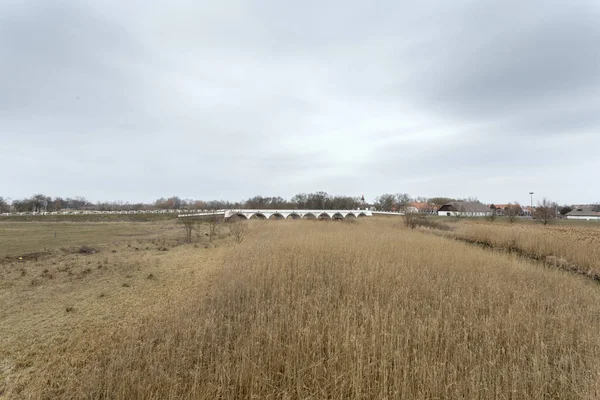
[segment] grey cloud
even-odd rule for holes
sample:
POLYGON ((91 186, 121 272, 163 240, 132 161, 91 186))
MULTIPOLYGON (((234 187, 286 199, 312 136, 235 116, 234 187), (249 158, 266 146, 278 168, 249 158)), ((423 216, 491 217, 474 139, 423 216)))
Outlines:
POLYGON ((556 116, 556 108, 561 105, 569 108, 570 104, 595 97, 600 93, 600 54, 597 50, 600 39, 599 9, 591 2, 574 2, 565 7, 565 3, 549 2, 542 7, 521 7, 521 3, 487 2, 486 7, 480 6, 466 12, 459 20, 464 29, 445 35, 442 30, 439 37, 420 49, 416 59, 421 59, 422 77, 407 84, 417 83, 410 92, 419 99, 421 104, 449 115, 478 120, 484 120, 547 109, 556 116))
POLYGON ((41 124, 51 122, 57 116, 70 115, 71 125, 75 119, 83 119, 88 125, 91 118, 96 123, 101 123, 103 118, 124 119, 128 113, 139 110, 144 102, 140 83, 130 71, 133 62, 143 62, 144 56, 123 27, 94 13, 83 4, 72 2, 31 2, 26 6, 2 14, 0 25, 0 45, 4 62, 0 65, 0 73, 4 78, 3 89, 0 93, 0 115, 6 119, 40 119, 41 124))
POLYGON ((29 1, 0 4, 0 170, 11 171, 3 181, 1 196, 18 197, 41 191, 51 195, 81 195, 96 199, 149 200, 174 193, 184 197, 240 199, 260 193, 286 196, 316 190, 371 197, 383 192, 407 192, 417 195, 475 196, 494 202, 515 201, 531 190, 543 191, 558 201, 596 201, 600 193, 589 185, 589 175, 577 173, 598 169, 600 86, 600 7, 595 1, 473 1, 375 2, 343 1, 290 3, 271 0, 201 3, 189 0, 169 2, 29 1))

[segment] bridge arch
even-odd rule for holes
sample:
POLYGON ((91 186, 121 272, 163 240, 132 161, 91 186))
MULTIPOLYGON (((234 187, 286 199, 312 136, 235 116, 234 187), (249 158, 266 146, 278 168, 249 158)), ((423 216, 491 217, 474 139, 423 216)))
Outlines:
POLYGON ((328 213, 324 212, 322 213, 318 216, 319 221, 320 220, 330 220, 331 218, 331 217, 328 213))
POLYGON ((360 212, 362 213, 359 213, 357 217, 361 218, 362 217, 366 217, 366 214, 364 212, 360 212))
POLYGON ((346 219, 355 219, 356 217, 356 215, 355 214, 350 212, 350 214, 349 212, 346 216, 346 219))
POLYGON ((335 220, 343 220, 344 218, 344 216, 340 213, 339 212, 332 215, 334 216, 330 217, 335 220))
POLYGON ((313 219, 313 220, 317 218, 313 213, 306 213, 303 217, 303 219, 313 219))
POLYGON ((247 220, 248 218, 245 214, 241 213, 236 213, 232 215, 231 216, 229 219, 231 221, 243 220, 247 220))
POLYGON ((287 218, 288 219, 301 219, 301 216, 299 214, 295 213, 290 213, 287 218))
POLYGON ((260 213, 255 213, 251 215, 249 219, 254 220, 266 220, 267 218, 264 214, 260 213))
POLYGON ((279 213, 274 213, 267 219, 272 220, 282 220, 286 218, 281 214, 279 213))

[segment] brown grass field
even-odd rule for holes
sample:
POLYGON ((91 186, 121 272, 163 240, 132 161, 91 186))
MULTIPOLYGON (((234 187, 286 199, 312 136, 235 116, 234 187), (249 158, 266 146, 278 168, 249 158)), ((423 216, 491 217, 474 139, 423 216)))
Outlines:
POLYGON ((67 247, 89 245, 105 245, 114 242, 125 242, 134 240, 168 236, 168 231, 173 231, 173 223, 169 224, 157 222, 151 223, 113 222, 109 223, 99 222, 74 222, 70 221, 60 222, 19 222, 12 219, 7 222, 0 221, 0 259, 11 256, 16 257, 29 253, 49 251, 67 247))
POLYGON ((558 266, 575 268, 590 276, 600 277, 600 224, 595 222, 576 221, 580 224, 558 224, 546 226, 541 226, 537 224, 523 224, 491 223, 486 220, 459 220, 451 234, 462 239, 472 240, 499 248, 517 250, 525 254, 558 266))
MULTIPOLYGON (((58 224, 2 222, 0 228, 0 392, 5 398, 62 399, 592 399, 600 398, 600 287, 595 281, 505 252, 499 252, 404 227, 401 219, 372 217, 354 222, 288 221, 250 221, 250 235, 239 245, 226 236, 210 244, 202 233, 192 244, 182 244, 183 231, 173 221, 88 223, 61 226, 63 243, 53 242, 58 224), (79 253, 81 245, 93 246, 97 252, 79 253), (41 253, 17 259, 27 253, 41 253)), ((576 226, 563 230, 538 226, 520 227, 460 222, 454 232, 497 240, 516 235, 527 249, 555 249, 566 240, 577 243, 577 252, 555 254, 597 269, 597 232, 576 226)))

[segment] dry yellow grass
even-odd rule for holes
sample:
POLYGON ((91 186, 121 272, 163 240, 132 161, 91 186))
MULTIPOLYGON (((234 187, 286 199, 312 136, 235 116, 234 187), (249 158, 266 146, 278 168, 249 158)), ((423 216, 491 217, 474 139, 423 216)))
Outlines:
POLYGON ((94 254, 80 254, 72 247, 43 254, 36 260, 30 257, 20 262, 14 257, 0 259, 0 398, 39 398, 40 394, 29 382, 45 373, 51 363, 62 357, 78 357, 76 350, 81 343, 81 351, 94 350, 94 344, 138 324, 150 315, 168 314, 190 290, 196 291, 208 284, 211 271, 222 257, 220 248, 179 244, 182 233, 172 220, 161 224, 118 223, 114 224, 59 224, 55 227, 46 223, 10 223, 13 234, 10 239, 11 247, 17 251, 14 255, 53 247, 54 236, 45 234, 56 229, 62 233, 62 244, 91 244, 100 251, 94 254))
MULTIPOLYGON (((238 246, 230 243, 223 253, 214 253, 211 284, 190 290, 186 280, 174 280, 168 287, 185 295, 173 296, 169 306, 148 311, 139 323, 125 324, 102 337, 99 332, 76 332, 76 338, 58 354, 51 353, 20 395, 35 398, 177 399, 182 398, 216 399, 257 398, 289 399, 354 398, 373 399, 412 398, 559 399, 591 399, 600 397, 600 291, 594 283, 560 271, 546 269, 506 254, 501 254, 425 233, 406 231, 397 221, 372 219, 351 224, 330 222, 256 222, 248 239, 238 246)), ((202 264, 193 256, 182 261, 172 272, 202 264)), ((169 294, 169 290, 147 294, 148 299, 169 294)))
POLYGON ((45 249, 51 250, 60 248, 93 244, 95 246, 119 242, 135 241, 137 239, 147 239, 153 237, 171 237, 177 229, 175 221, 159 222, 74 222, 70 221, 60 222, 20 222, 13 219, 7 221, 0 219, 0 259, 7 257, 16 258, 26 253, 43 251, 45 249))
POLYGON ((487 243, 496 247, 517 249, 540 259, 557 258, 586 270, 592 274, 600 274, 600 224, 590 224, 586 226, 545 226, 534 224, 507 224, 491 223, 483 221, 462 221, 456 225, 454 233, 458 237, 487 243))

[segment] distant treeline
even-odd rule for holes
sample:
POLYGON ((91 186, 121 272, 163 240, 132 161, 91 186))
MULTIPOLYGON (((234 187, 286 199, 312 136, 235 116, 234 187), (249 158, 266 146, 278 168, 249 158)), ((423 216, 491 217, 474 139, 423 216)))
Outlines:
POLYGON ((166 198, 161 198, 151 203, 131 203, 119 201, 94 203, 82 197, 67 198, 47 196, 43 194, 36 194, 30 197, 22 199, 8 200, 0 197, 0 213, 13 212, 52 212, 64 210, 131 211, 138 210, 163 209, 184 210, 209 210, 239 208, 258 209, 355 209, 373 206, 377 209, 388 211, 400 210, 409 203, 414 201, 440 205, 453 199, 441 197, 431 198, 418 197, 413 198, 407 194, 384 194, 375 198, 374 203, 367 202, 360 196, 331 195, 322 191, 311 193, 299 193, 288 199, 278 196, 256 196, 240 202, 234 202, 223 200, 206 200, 184 199, 177 196, 166 198))
MULTIPOLYGON (((65 198, 47 196, 43 194, 36 194, 28 198, 11 200, 0 197, 0 213, 17 212, 52 212, 64 210, 130 211, 145 210, 210 210, 243 208, 252 209, 353 209, 369 207, 384 211, 404 211, 408 205, 417 203, 421 212, 432 212, 440 206, 452 201, 461 201, 478 202, 477 198, 458 199, 443 197, 413 197, 406 193, 390 194, 383 194, 375 198, 373 202, 368 202, 361 196, 331 195, 322 191, 311 193, 299 193, 288 199, 278 196, 256 196, 243 201, 233 202, 225 200, 209 200, 183 199, 177 196, 166 198, 160 198, 151 203, 130 203, 121 201, 107 202, 92 202, 83 197, 65 198)), ((559 207, 562 215, 568 213, 572 208, 568 206, 559 207)), ((600 211, 600 205, 595 205, 594 210, 600 211)))

